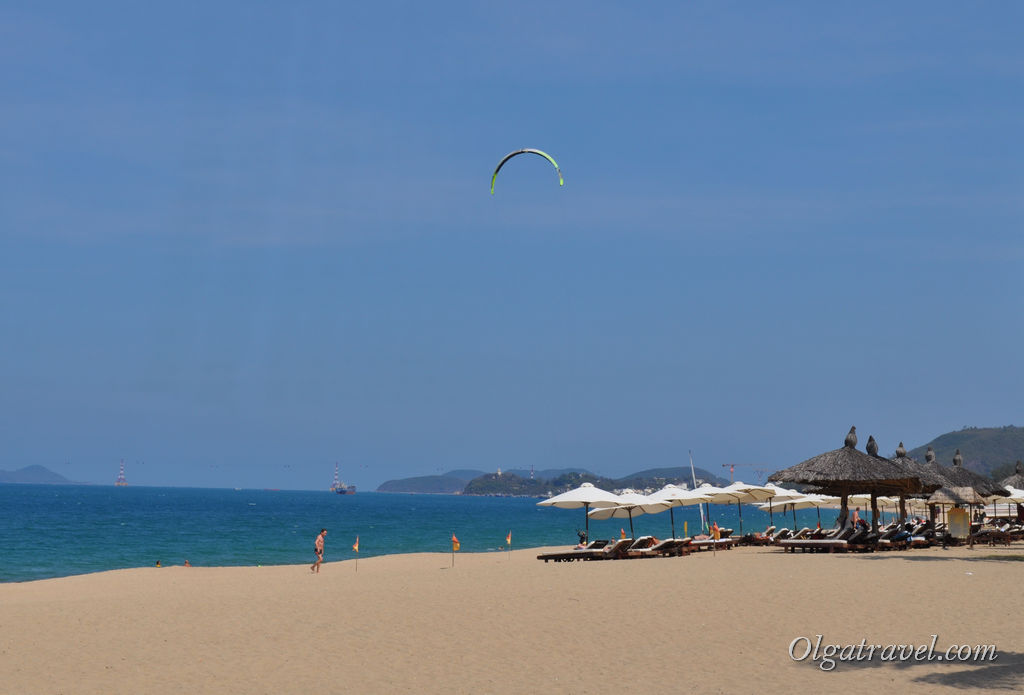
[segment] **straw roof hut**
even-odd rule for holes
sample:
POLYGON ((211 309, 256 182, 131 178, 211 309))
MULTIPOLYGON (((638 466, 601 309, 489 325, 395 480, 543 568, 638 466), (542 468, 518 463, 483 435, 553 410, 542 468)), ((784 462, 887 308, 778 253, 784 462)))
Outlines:
POLYGON ((942 487, 949 486, 950 482, 941 472, 941 467, 937 465, 922 464, 908 455, 902 440, 895 452, 895 456, 890 461, 919 478, 921 482, 922 493, 928 494, 942 487))
MULTIPOLYGON (((920 490, 912 496, 926 496, 943 487, 951 484, 937 469, 942 468, 934 464, 927 464, 923 465, 907 455, 907 451, 901 441, 895 452, 895 456, 890 461, 898 466, 910 475, 918 477, 920 481, 920 490)), ((900 518, 905 521, 907 515, 906 506, 906 495, 901 494, 899 506, 900 518)))
POLYGON ((957 486, 955 487, 943 487, 934 492, 928 499, 928 504, 950 505, 959 506, 980 505, 984 505, 985 501, 972 486, 957 486))
POLYGON ((769 482, 812 485, 819 492, 839 496, 841 500, 840 522, 844 524, 848 514, 848 498, 851 493, 868 492, 874 496, 888 494, 913 494, 921 490, 920 478, 887 459, 863 453, 855 448, 857 441, 855 427, 851 428, 842 448, 820 454, 789 468, 777 472, 768 477, 769 482))
POLYGON ((1006 496, 1007 492, 1001 485, 992 480, 963 467, 962 463, 963 459, 958 448, 953 459, 953 466, 945 468, 943 472, 946 478, 956 487, 971 487, 981 496, 986 497, 995 495, 1006 496))
POLYGON ((1000 481, 999 480, 999 485, 1005 488, 1007 486, 1013 487, 1019 489, 1024 489, 1024 467, 1019 459, 1016 463, 1016 468, 1014 474, 1000 481))

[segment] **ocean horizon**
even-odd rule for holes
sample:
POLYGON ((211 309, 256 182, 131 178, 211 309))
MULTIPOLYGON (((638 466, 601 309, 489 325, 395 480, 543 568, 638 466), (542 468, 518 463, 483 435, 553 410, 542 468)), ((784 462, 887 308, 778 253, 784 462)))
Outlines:
MULTIPOLYGON (((327 491, 265 490, 128 486, 4 484, 0 486, 0 582, 18 582, 137 567, 160 565, 226 566, 297 565, 313 562, 313 542, 320 528, 328 528, 325 562, 353 559, 358 536, 360 557, 423 552, 450 552, 453 533, 460 541, 460 553, 507 551, 506 536, 511 532, 511 549, 573 545, 585 523, 583 509, 569 510, 537 506, 538 498, 368 492, 340 496, 327 491)), ((671 536, 674 516, 676 535, 697 534, 702 524, 698 507, 684 507, 668 512, 634 518, 634 535, 671 536)), ((629 519, 590 520, 590 538, 611 538, 630 531, 629 519)), ((740 534, 740 520, 735 506, 710 505, 710 518, 740 534)), ((744 532, 762 531, 768 523, 769 514, 747 504, 742 509, 744 532)), ((813 509, 796 512, 797 525, 815 526, 818 516, 813 509)), ((822 510, 821 525, 832 526, 835 510, 822 510)), ((792 515, 774 514, 775 524, 792 525, 792 515)))

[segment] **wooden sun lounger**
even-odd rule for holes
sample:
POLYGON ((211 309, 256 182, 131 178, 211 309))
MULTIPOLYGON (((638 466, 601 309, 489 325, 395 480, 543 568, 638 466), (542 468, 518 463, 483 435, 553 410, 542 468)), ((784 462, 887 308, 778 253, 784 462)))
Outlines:
POLYGON ((848 539, 855 539, 852 529, 848 528, 833 536, 819 539, 786 539, 778 542, 785 552, 795 552, 798 548, 802 552, 846 552, 849 548, 848 539))
POLYGON ((538 555, 537 558, 542 559, 546 562, 550 560, 557 562, 581 560, 597 560, 606 558, 606 550, 608 549, 610 541, 606 540, 598 540, 593 541, 583 548, 575 548, 563 551, 557 551, 538 555))
POLYGON ((731 538, 721 538, 717 541, 711 538, 699 540, 692 540, 689 546, 695 550, 710 550, 714 549, 725 550, 729 550, 737 543, 737 539, 731 538))
POLYGON ((687 555, 691 552, 689 547, 691 539, 688 537, 683 539, 665 539, 649 547, 635 550, 631 548, 627 554, 629 558, 648 557, 663 557, 687 555))

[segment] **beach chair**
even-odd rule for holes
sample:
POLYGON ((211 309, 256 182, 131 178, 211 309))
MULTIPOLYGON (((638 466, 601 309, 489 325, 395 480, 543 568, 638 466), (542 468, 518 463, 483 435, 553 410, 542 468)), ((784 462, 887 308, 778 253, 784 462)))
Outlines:
POLYGON ((784 527, 775 534, 773 538, 773 542, 777 543, 783 540, 788 539, 792 537, 792 531, 788 527, 784 527))
POLYGON ((561 562, 566 561, 585 560, 604 559, 603 554, 604 550, 610 542, 609 540, 596 540, 589 543, 584 548, 575 548, 563 551, 557 551, 538 555, 536 559, 541 559, 546 562, 550 561, 561 562))
POLYGON ((794 539, 800 539, 807 538, 811 535, 811 530, 809 527, 805 527, 791 537, 794 539))
POLYGON ((795 552, 798 548, 802 552, 845 552, 848 548, 848 539, 854 537, 852 527, 847 527, 826 538, 816 539, 784 539, 778 543, 785 552, 795 552))
POLYGON ((684 543, 688 544, 690 538, 684 539, 669 538, 643 548, 636 549, 631 547, 627 553, 630 558, 649 557, 666 557, 676 555, 690 554, 688 549, 684 552, 681 548, 684 543))
POLYGON ((698 540, 692 540, 689 546, 698 551, 703 550, 729 550, 737 543, 737 539, 731 538, 721 538, 717 540, 709 538, 698 540))

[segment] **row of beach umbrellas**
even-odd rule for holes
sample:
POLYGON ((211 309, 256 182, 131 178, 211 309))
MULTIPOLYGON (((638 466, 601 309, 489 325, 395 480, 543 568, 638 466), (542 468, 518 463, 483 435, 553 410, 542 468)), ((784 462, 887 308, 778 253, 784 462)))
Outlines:
POLYGON ((630 491, 620 495, 600 489, 589 483, 538 503, 542 506, 585 510, 586 535, 589 539, 589 519, 628 518, 632 534, 634 516, 668 510, 672 518, 672 532, 675 537, 674 507, 701 504, 737 504, 742 535, 742 504, 757 504, 771 516, 776 509, 794 512, 801 509, 816 507, 824 506, 840 504, 840 520, 845 523, 850 503, 872 509, 872 525, 877 523, 876 511, 881 507, 898 506, 900 518, 905 518, 907 507, 919 509, 937 505, 971 506, 1000 501, 1024 505, 1024 471, 1018 460, 1015 475, 997 483, 963 467, 961 453, 957 450, 951 468, 939 465, 930 446, 922 464, 909 457, 901 441, 892 460, 879 456, 877 443, 870 436, 864 453, 856 449, 856 427, 851 427, 843 447, 814 457, 770 476, 768 484, 763 486, 735 482, 723 488, 705 484, 692 490, 670 484, 649 496, 630 491), (778 481, 811 486, 814 494, 778 487, 778 481))
POLYGON ((629 491, 617 494, 598 488, 590 483, 583 483, 580 487, 542 501, 537 505, 569 509, 583 508, 585 512, 586 535, 589 539, 589 519, 600 520, 614 518, 629 519, 630 532, 633 536, 633 518, 642 515, 670 511, 673 538, 675 534, 674 507, 704 504, 736 504, 740 515, 740 533, 742 534, 742 504, 766 503, 770 505, 774 501, 798 500, 807 497, 802 493, 772 485, 760 486, 735 482, 725 487, 718 487, 706 484, 694 489, 689 489, 670 484, 650 495, 629 491))

